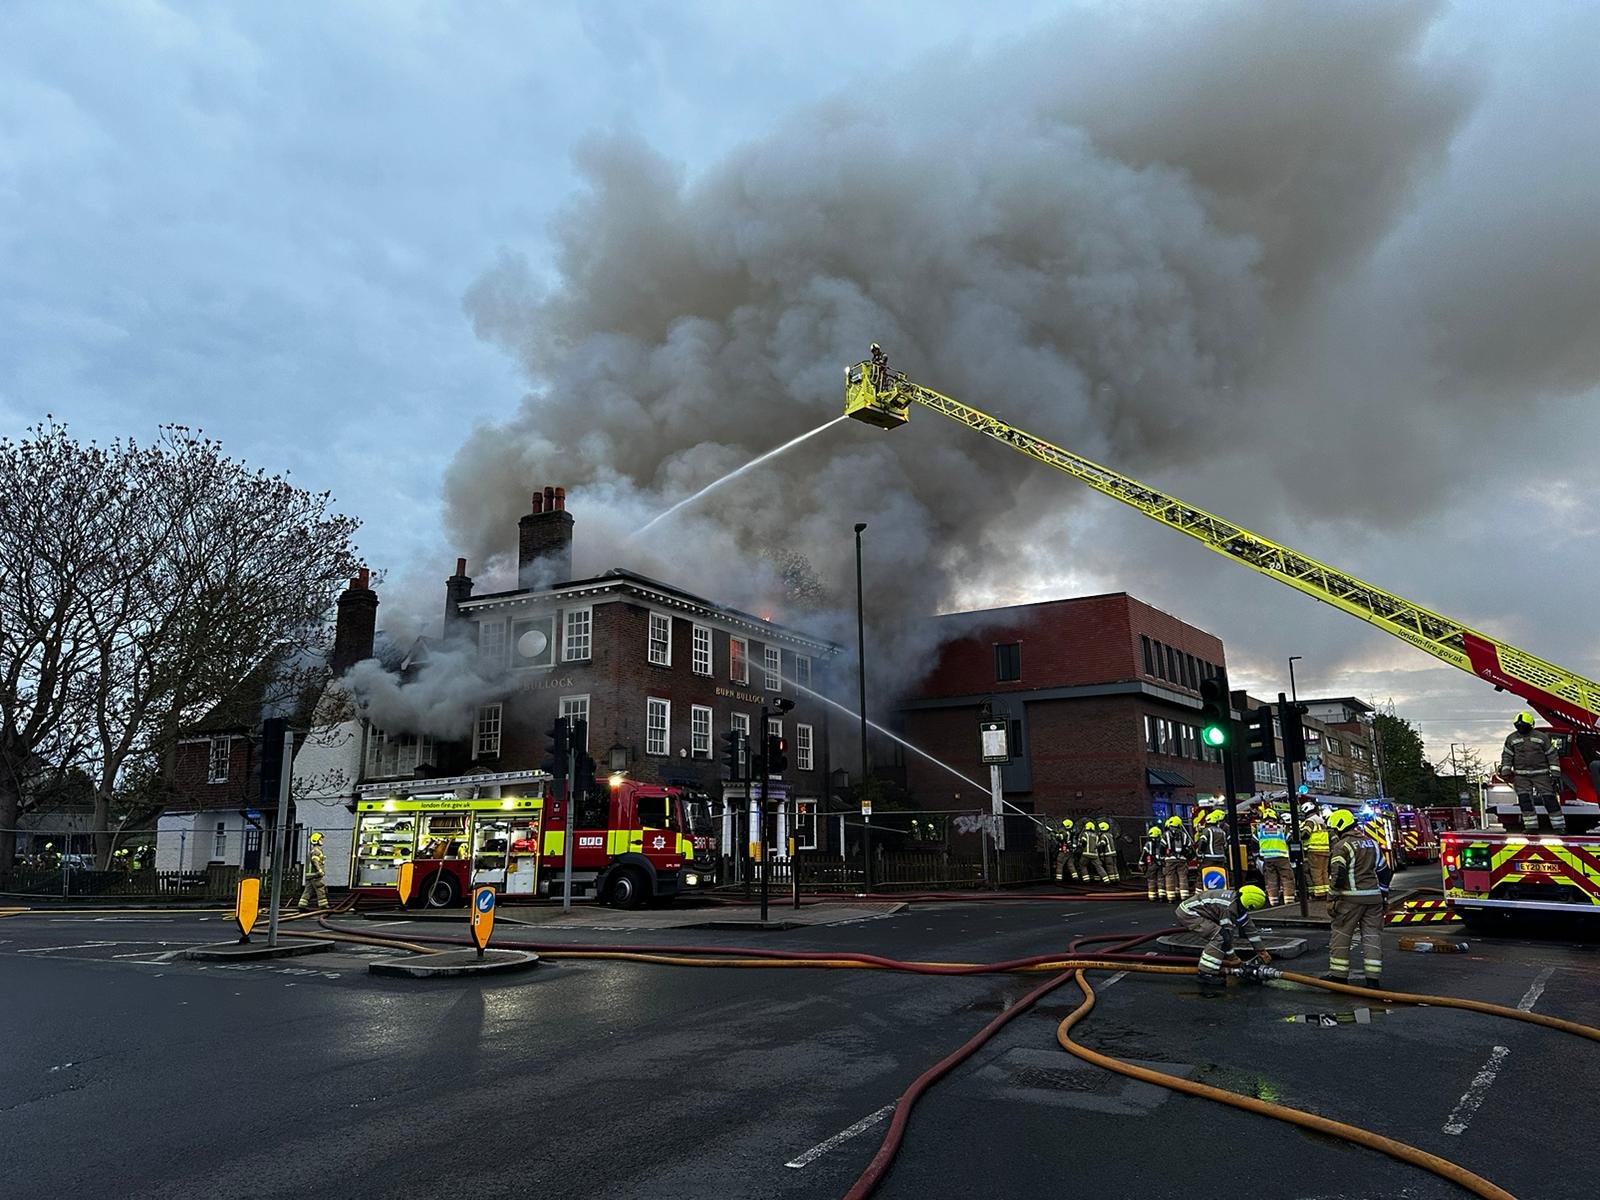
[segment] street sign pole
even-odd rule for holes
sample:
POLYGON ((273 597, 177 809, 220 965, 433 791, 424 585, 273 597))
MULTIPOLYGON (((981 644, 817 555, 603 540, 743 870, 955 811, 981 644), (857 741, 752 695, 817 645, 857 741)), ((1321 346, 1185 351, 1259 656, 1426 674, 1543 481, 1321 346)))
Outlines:
MULTIPOLYGON (((1284 762, 1288 800, 1291 814, 1291 837, 1294 853, 1294 878, 1302 918, 1309 918, 1309 899, 1306 883, 1305 854, 1301 832, 1295 761, 1287 754, 1287 745, 1284 762)), ((1289 699, 1281 691, 1278 695, 1277 711, 1281 725, 1292 719, 1298 720, 1298 712, 1291 712, 1289 699)))
POLYGON ((269 920, 269 946, 276 947, 278 943, 279 912, 282 895, 282 883, 288 856, 288 840, 287 817, 293 762, 294 732, 286 729, 284 736, 276 821, 276 833, 273 857, 269 920))
POLYGON ((1003 810, 1003 793, 1000 766, 991 764, 990 769, 990 784, 992 819, 997 854, 1005 849, 1005 834, 1003 810))

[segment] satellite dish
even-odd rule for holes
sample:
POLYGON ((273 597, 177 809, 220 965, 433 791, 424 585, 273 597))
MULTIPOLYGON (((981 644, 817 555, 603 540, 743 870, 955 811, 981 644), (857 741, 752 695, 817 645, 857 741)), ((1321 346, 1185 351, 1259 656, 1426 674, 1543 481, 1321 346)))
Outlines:
POLYGON ((549 643, 548 637, 540 630, 531 630, 521 635, 517 641, 517 650, 522 657, 529 659, 536 659, 542 656, 548 647, 549 643))

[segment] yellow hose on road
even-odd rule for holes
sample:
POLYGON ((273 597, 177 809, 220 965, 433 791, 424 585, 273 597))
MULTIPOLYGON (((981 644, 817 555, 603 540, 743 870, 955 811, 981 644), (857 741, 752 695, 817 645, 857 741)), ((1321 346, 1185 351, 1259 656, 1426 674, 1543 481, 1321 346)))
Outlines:
POLYGON ((1284 972, 1282 978, 1288 981, 1369 999, 1381 999, 1389 1002, 1420 1006, 1453 1008, 1526 1022, 1600 1042, 1600 1029, 1574 1022, 1481 1001, 1451 997, 1380 990, 1340 983, 1291 972, 1284 972))
POLYGON ((1090 1050, 1072 1039, 1071 1031, 1093 1008, 1097 999, 1081 968, 1074 976, 1084 996, 1083 1003, 1059 1024, 1056 1038, 1065 1051, 1084 1061, 1125 1076, 1276 1119, 1360 1145, 1424 1169, 1487 1200, 1516 1200, 1515 1196, 1490 1181, 1454 1163, 1410 1145, 1361 1128, 1304 1111, 1267 1102, 1194 1081, 1145 1068, 1090 1050))

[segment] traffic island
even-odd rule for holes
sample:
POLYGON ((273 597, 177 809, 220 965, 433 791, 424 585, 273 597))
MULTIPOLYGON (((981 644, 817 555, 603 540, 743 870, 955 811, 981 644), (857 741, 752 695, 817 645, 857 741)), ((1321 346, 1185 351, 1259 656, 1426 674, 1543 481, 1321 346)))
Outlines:
POLYGON ((525 951, 505 949, 488 949, 480 957, 477 950, 470 948, 378 960, 369 963, 369 973, 383 976, 417 978, 467 976, 502 973, 530 969, 539 963, 538 955, 525 951))
POLYGON ((297 937, 274 946, 263 943, 242 942, 213 944, 196 947, 185 952, 184 957, 191 960, 210 961, 238 961, 301 956, 334 950, 336 943, 332 940, 302 939, 297 937))
MULTIPOLYGON (((1275 958, 1292 959, 1300 956, 1307 950, 1306 938, 1276 936, 1264 933, 1261 938, 1263 948, 1275 958)), ((1206 943, 1199 935, 1187 932, 1166 935, 1158 939, 1158 944, 1168 949, 1184 954, 1199 955, 1206 943)), ((1240 950, 1241 944, 1248 945, 1242 938, 1235 938, 1235 948, 1240 950)))

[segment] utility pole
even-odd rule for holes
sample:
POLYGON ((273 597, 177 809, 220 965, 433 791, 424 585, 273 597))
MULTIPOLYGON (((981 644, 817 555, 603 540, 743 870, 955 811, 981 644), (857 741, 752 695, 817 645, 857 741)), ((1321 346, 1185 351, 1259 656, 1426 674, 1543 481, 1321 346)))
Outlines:
POLYGON ((284 728, 281 769, 279 781, 269 918, 269 947, 276 947, 278 943, 278 929, 283 877, 287 865, 288 849, 287 815, 293 763, 294 731, 284 728))
MULTIPOLYGON (((870 775, 864 646, 864 603, 861 536, 867 527, 866 523, 856 523, 854 527, 855 538, 857 589, 859 701, 861 780, 862 796, 866 795, 870 775)), ((863 848, 865 892, 872 892, 872 860, 870 812, 864 816, 863 848)))

